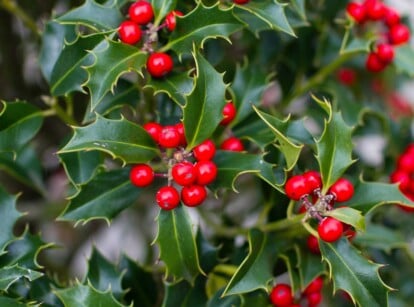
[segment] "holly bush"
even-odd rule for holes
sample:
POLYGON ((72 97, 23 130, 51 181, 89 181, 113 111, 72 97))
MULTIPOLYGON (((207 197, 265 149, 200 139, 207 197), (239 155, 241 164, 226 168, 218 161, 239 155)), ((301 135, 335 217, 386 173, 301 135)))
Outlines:
POLYGON ((48 86, 31 98, 14 97, 0 102, 0 209, 2 218, 0 236, 0 306, 270 306, 317 306, 322 302, 328 306, 408 306, 414 299, 414 258, 412 253, 414 196, 414 148, 412 142, 412 108, 407 88, 414 73, 414 51, 409 43, 409 19, 390 4, 379 1, 267 0, 234 1, 226 0, 154 0, 148 1, 86 0, 82 3, 69 3, 36 18, 13 1, 2 0, 0 6, 32 31, 38 66, 48 86), (139 240, 140 257, 128 256, 128 249, 119 251, 119 242, 110 241, 117 251, 117 257, 107 257, 96 247, 92 248, 84 275, 76 275, 70 264, 84 242, 100 229, 110 229, 124 215, 139 215, 140 222, 127 225, 127 231, 139 240), (56 254, 56 248, 67 252, 56 254))

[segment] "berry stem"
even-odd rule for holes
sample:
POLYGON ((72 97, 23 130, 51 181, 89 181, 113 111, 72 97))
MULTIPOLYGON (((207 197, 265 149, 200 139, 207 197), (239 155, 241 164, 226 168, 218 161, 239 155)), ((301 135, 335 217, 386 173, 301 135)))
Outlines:
POLYGON ((259 229, 263 231, 263 232, 284 231, 294 228, 295 230, 299 232, 299 227, 297 226, 302 224, 303 216, 304 218, 305 214, 299 214, 289 219, 285 219, 274 222, 259 226, 259 229))
POLYGON ((44 111, 44 115, 46 116, 55 115, 61 119, 64 122, 69 125, 74 126, 78 126, 78 124, 74 118, 70 115, 59 105, 58 100, 54 97, 44 97, 43 99, 46 105, 47 105, 51 108, 48 110, 44 111))

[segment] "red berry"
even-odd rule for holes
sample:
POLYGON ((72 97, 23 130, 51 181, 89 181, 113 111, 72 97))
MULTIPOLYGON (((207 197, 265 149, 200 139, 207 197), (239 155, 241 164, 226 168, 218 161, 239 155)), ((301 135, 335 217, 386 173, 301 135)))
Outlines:
POLYGON ((317 189, 321 188, 322 186, 322 180, 319 172, 312 170, 310 170, 306 172, 301 175, 305 178, 307 187, 308 187, 310 193, 317 189))
POLYGON ((330 187, 329 192, 335 196, 335 201, 342 202, 344 202, 352 198, 352 197, 354 193, 354 188, 352 183, 348 180, 344 178, 340 178, 330 187))
POLYGON ((414 172, 414 155, 409 153, 402 153, 404 154, 400 155, 397 161, 397 169, 398 169, 407 173, 409 173, 414 172))
POLYGON ((297 201, 303 196, 309 194, 310 191, 308 186, 306 178, 302 175, 294 175, 288 179, 285 185, 285 192, 288 198, 297 201))
POLYGON ((364 6, 364 5, 355 2, 351 2, 347 5, 346 9, 348 14, 358 23, 362 23, 366 21, 366 10, 364 6))
POLYGON ((171 170, 171 174, 173 178, 176 183, 182 186, 185 186, 190 185, 194 183, 197 177, 197 173, 195 168, 193 164, 192 163, 187 161, 183 161, 183 162, 176 163, 172 168, 171 170))
POLYGON ((406 25, 402 24, 398 24, 393 26, 392 26, 389 31, 389 36, 390 42, 394 45, 398 45, 403 44, 409 41, 410 37, 410 30, 406 25))
POLYGON ((166 53, 154 52, 148 57, 146 65, 147 69, 151 76, 155 78, 159 78, 163 77, 169 73, 173 68, 174 63, 173 62, 172 58, 167 54, 166 53))
POLYGON ((330 217, 325 217, 320 223, 317 228, 318 233, 321 239, 326 242, 334 242, 338 240, 342 235, 343 231, 343 226, 342 222, 339 221, 334 218, 330 217))
POLYGON ((165 18, 165 24, 167 28, 170 32, 174 31, 174 30, 176 27, 176 16, 181 16, 185 15, 181 12, 177 10, 175 10, 168 13, 165 18))
POLYGON ((308 307, 314 307, 318 306, 321 302, 322 300, 322 296, 321 292, 313 292, 306 296, 308 303, 308 307))
POLYGON ((186 141, 184 126, 182 122, 175 124, 175 127, 178 132, 180 136, 180 145, 182 146, 186 146, 187 144, 187 139, 186 141))
POLYGON ((138 24, 143 25, 144 25, 152 21, 154 14, 153 8, 151 4, 149 2, 141 0, 142 1, 137 1, 130 5, 128 13, 129 13, 129 15, 130 19, 138 24))
POLYGON ((388 7, 386 7, 386 8, 383 20, 388 27, 391 27, 400 23, 400 16, 398 12, 392 8, 388 7))
POLYGON ((245 4, 249 2, 251 0, 233 0, 234 3, 239 4, 245 4))
POLYGON ((366 12, 366 15, 368 19, 375 21, 379 20, 383 18, 386 12, 386 8, 384 4, 379 0, 366 0, 363 4, 365 8, 366 12))
POLYGON ((166 148, 174 148, 180 145, 180 135, 175 126, 166 126, 164 127, 163 127, 159 135, 159 137, 158 141, 160 145, 166 148))
POLYGON ((318 238, 312 235, 309 235, 307 239, 307 246, 310 252, 317 255, 320 255, 320 251, 318 238))
POLYGON ((223 116, 223 118, 220 124, 225 126, 232 122, 236 115, 236 109, 232 101, 225 104, 225 105, 222 112, 223 116))
POLYGON ((272 289, 270 295, 270 300, 273 305, 277 307, 286 307, 292 305, 293 303, 294 297, 293 299, 292 291, 290 285, 282 283, 275 285, 272 289))
POLYGON ((377 45, 377 50, 376 52, 380 60, 385 63, 391 63, 394 58, 394 49, 392 45, 384 43, 382 43, 377 45))
POLYGON ((197 184, 202 185, 206 185, 212 183, 215 179, 217 175, 217 167, 214 162, 210 161, 200 161, 195 164, 195 167, 197 175, 197 181, 196 179, 197 184))
POLYGON ((208 139, 193 148, 193 154, 196 160, 201 161, 207 161, 212 160, 215 154, 216 149, 215 145, 211 139, 208 139))
POLYGON ((138 187, 144 187, 149 185, 153 182, 154 178, 154 174, 153 170, 149 165, 145 164, 137 164, 132 167, 129 174, 130 180, 132 184, 138 187))
POLYGON ((308 295, 315 292, 319 292, 322 290, 324 282, 322 276, 318 276, 307 286, 303 292, 304 295, 308 295))
POLYGON ((356 235, 357 234, 353 227, 347 224, 343 223, 343 235, 350 241, 352 241, 356 235))
POLYGON ((161 208, 165 210, 171 210, 175 208, 179 205, 180 200, 180 196, 178 192, 174 187, 170 186, 164 186, 159 189, 156 194, 156 201, 161 208))
POLYGON ((141 30, 139 26, 139 25, 132 21, 128 20, 127 21, 123 21, 120 25, 118 31, 119 36, 121 41, 127 44, 135 44, 140 41, 142 34, 141 30))
POLYGON ((181 193, 181 198, 184 204, 185 205, 191 207, 195 207, 199 205, 205 200, 207 196, 207 192, 205 187, 200 185, 189 185, 191 186, 186 186, 182 188, 181 193))
POLYGON ((344 68, 346 67, 339 69, 337 73, 337 77, 340 82, 345 85, 350 86, 354 84, 356 80, 356 74, 354 70, 350 68, 344 68))
POLYGON ((398 183, 399 185, 399 189, 402 191, 408 191, 408 190, 410 187, 410 174, 402 170, 396 169, 390 176, 390 182, 393 183, 398 183))
POLYGON ((155 142, 158 143, 159 137, 160 134, 162 129, 163 129, 161 125, 157 123, 153 122, 149 122, 145 124, 144 123, 143 127, 155 142))
POLYGON ((228 139, 224 140, 220 147, 222 150, 233 151, 244 151, 245 149, 243 144, 240 139, 239 139, 235 137, 229 137, 228 139))
POLYGON ((385 67, 388 65, 382 61, 381 60, 377 53, 372 52, 370 53, 369 53, 367 58, 366 61, 365 66, 368 71, 375 73, 380 72, 385 69, 385 67))

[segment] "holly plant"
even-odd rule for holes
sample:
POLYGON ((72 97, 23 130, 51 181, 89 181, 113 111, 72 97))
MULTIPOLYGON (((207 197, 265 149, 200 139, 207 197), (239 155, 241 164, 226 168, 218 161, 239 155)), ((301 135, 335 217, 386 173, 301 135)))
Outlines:
MULTIPOLYGON (((413 238, 414 186, 413 97, 408 94, 414 69, 409 16, 391 1, 373 0, 332 1, 316 0, 110 0, 56 1, 33 10, 18 1, 1 0, 1 13, 21 28, 21 45, 27 57, 35 55, 35 70, 40 75, 35 94, 10 95, 6 91, 0 105, 0 306, 9 306, 297 306, 409 306, 414 300, 414 256, 411 242, 413 238)), ((19 82, 32 78, 26 74, 19 82)), ((6 54, 0 58, 7 65, 6 54)))

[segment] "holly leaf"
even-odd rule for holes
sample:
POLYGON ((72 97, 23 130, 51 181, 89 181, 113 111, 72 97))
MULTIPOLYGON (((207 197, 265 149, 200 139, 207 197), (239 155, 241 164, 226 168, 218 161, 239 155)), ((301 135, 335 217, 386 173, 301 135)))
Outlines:
POLYGON ((235 185, 236 180, 241 174, 251 173, 257 176, 279 191, 283 192, 283 179, 280 183, 274 172, 274 165, 265 161, 262 155, 258 154, 250 154, 241 152, 227 151, 221 150, 216 153, 214 160, 218 169, 218 173, 215 181, 210 185, 214 189, 225 188, 232 189, 237 192, 235 185))
POLYGON ((414 208, 414 202, 411 201, 400 192, 398 185, 394 184, 390 184, 377 182, 358 182, 354 188, 354 195, 350 201, 344 203, 344 206, 349 206, 355 209, 360 211, 364 214, 367 214, 379 206, 388 204, 395 205, 403 205, 409 207, 414 208))
POLYGON ((414 56, 414 49, 408 44, 406 45, 401 47, 395 48, 395 57, 393 61, 394 66, 395 65, 397 72, 402 73, 404 73, 412 77, 414 76, 414 64, 412 60, 414 56))
POLYGON ((182 205, 173 210, 160 210, 157 220, 158 224, 158 233, 155 242, 158 243, 160 250, 160 258, 166 265, 166 279, 171 278, 174 282, 183 279, 187 280, 190 284, 194 284, 195 279, 200 273, 204 275, 199 263, 199 257, 196 243, 194 235, 192 231, 192 224, 189 216, 186 210, 182 205))
POLYGON ((27 268, 21 267, 16 264, 12 266, 8 266, 0 268, 0 290, 7 292, 10 286, 22 279, 26 279, 30 282, 34 281, 35 279, 39 278, 44 274, 27 268))
POLYGON ((384 284, 378 272, 382 265, 371 262, 362 256, 354 247, 350 245, 347 239, 343 238, 332 244, 326 243, 319 239, 319 244, 323 260, 327 262, 330 272, 330 277, 333 279, 334 293, 339 289, 346 291, 350 296, 352 300, 360 306, 388 306, 387 297, 391 288, 384 284))
POLYGON ((333 217, 338 220, 343 222, 344 223, 352 226, 357 230, 364 231, 365 229, 365 217, 360 213, 362 212, 350 207, 341 207, 327 212, 326 215, 329 216, 333 217))
POLYGON ((61 220, 75 221, 77 223, 82 222, 86 223, 91 220, 98 219, 104 219, 109 223, 111 219, 115 217, 118 213, 132 205, 137 200, 141 190, 131 184, 129 178, 129 169, 126 168, 99 173, 93 179, 86 183, 79 186, 79 191, 75 195, 71 197, 70 201, 64 211, 58 219, 61 220))
POLYGON ((58 153, 68 153, 72 152, 96 150, 105 152, 109 154, 114 158, 120 159, 124 163, 141 163, 149 161, 158 154, 158 150, 154 142, 146 131, 141 127, 123 118, 119 120, 113 120, 98 116, 96 121, 89 125, 84 127, 74 127, 74 133, 72 137, 69 141, 58 153))
POLYGON ((202 276, 199 275, 196 279, 194 285, 189 284, 186 280, 173 284, 165 284, 165 294, 162 306, 164 307, 175 306, 185 307, 202 306, 206 306, 207 298, 205 289, 206 279, 202 276))
POLYGON ((43 123, 43 117, 41 111, 36 107, 23 101, 9 102, 0 101, 0 107, 2 108, 0 111, 0 152, 11 152, 15 155, 17 151, 27 144, 37 133, 40 129, 43 123))
POLYGON ((271 1, 252 1, 245 5, 234 6, 234 11, 236 16, 249 25, 250 30, 252 30, 256 33, 263 30, 272 30, 281 31, 289 35, 296 37, 296 36, 287 19, 285 13, 285 8, 286 4, 282 4, 275 0, 271 1))
POLYGON ((146 62, 148 54, 133 46, 120 42, 116 42, 109 40, 107 40, 91 52, 95 60, 92 65, 85 67, 89 77, 85 85, 85 86, 89 88, 91 97, 91 110, 93 111, 104 98, 108 92, 113 90, 120 76, 128 72, 133 71, 140 73, 146 62))
POLYGON ((86 0, 83 5, 73 9, 65 14, 55 19, 59 22, 63 24, 80 24, 91 28, 97 31, 104 31, 113 30, 119 27, 119 25, 125 18, 121 13, 116 7, 116 0, 111 1, 107 1, 103 4, 98 3, 94 0, 86 0))
POLYGON ((163 51, 171 49, 177 53, 179 57, 193 49, 194 44, 198 49, 199 47, 203 48, 204 42, 209 39, 222 38, 230 42, 229 35, 243 28, 241 22, 235 18, 230 9, 221 9, 218 2, 211 7, 207 7, 200 1, 194 9, 183 17, 177 18, 177 24, 175 29, 171 35, 167 44, 160 49, 163 51))
POLYGON ((159 25, 163 18, 176 7, 177 3, 177 0, 151 0, 151 2, 154 12, 155 19, 154 22, 155 25, 159 25))
POLYGON ((83 285, 78 283, 77 285, 70 287, 62 289, 55 290, 54 292, 58 297, 63 304, 67 307, 92 306, 113 307, 120 306, 120 307, 124 306, 115 299, 112 294, 110 290, 103 292, 96 289, 91 285, 83 285))
POLYGON ((217 72, 211 65, 198 51, 194 50, 193 54, 196 64, 196 69, 197 75, 194 79, 194 86, 191 92, 186 98, 186 103, 183 109, 183 120, 187 142, 187 148, 190 149, 202 142, 211 136, 222 119, 222 111, 225 104, 225 96, 226 86, 223 81, 223 75, 217 72))
POLYGON ((0 305, 3 307, 24 307, 31 306, 26 303, 21 302, 17 299, 15 298, 11 298, 3 296, 1 296, 0 299, 0 305))
POLYGON ((302 291, 317 277, 325 273, 325 264, 321 261, 321 257, 310 252, 307 250, 301 252, 300 257, 300 264, 298 268, 301 280, 302 287, 302 291))
POLYGON ((301 284, 299 267, 298 250, 296 249, 289 249, 279 256, 284 261, 286 265, 290 283, 292 290, 293 293, 300 289, 301 284))
POLYGON ((285 158, 286 162, 286 170, 291 170, 295 166, 301 152, 303 145, 297 145, 290 139, 286 135, 287 130, 289 126, 290 115, 285 120, 280 120, 270 115, 259 110, 254 106, 253 107, 254 110, 267 126, 268 126, 275 137, 275 146, 281 151, 285 158))
POLYGON ((100 33, 98 34, 93 34, 85 36, 78 36, 76 40, 70 42, 65 45, 54 65, 50 78, 50 91, 55 96, 65 95, 75 91, 83 92, 82 85, 87 79, 87 74, 83 66, 90 65, 94 57, 88 52, 103 43, 104 35, 100 33))
POLYGON ((331 185, 337 181, 344 173, 351 164, 355 162, 352 158, 353 143, 352 142, 352 135, 353 127, 348 126, 343 119, 341 114, 338 112, 333 112, 330 108, 329 117, 325 122, 324 129, 320 138, 316 143, 317 147, 317 152, 316 157, 319 164, 323 185, 323 194, 327 191, 331 185))

